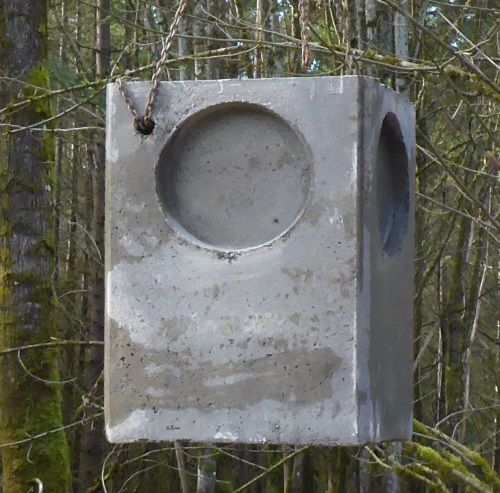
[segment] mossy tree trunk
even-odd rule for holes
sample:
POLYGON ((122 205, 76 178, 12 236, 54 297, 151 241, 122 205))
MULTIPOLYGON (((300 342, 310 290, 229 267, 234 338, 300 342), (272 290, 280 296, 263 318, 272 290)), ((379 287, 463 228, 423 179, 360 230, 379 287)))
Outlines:
MULTIPOLYGON (((50 133, 27 128, 51 116, 50 103, 35 101, 5 115, 0 139, 0 350, 49 341, 52 336, 56 336, 53 290, 51 280, 55 269, 54 254, 53 218, 49 196, 52 189, 50 178, 54 160, 54 142, 50 133)), ((32 488, 53 493, 66 493, 71 491, 68 445, 64 431, 53 432, 37 440, 37 435, 62 428, 58 358, 58 350, 51 349, 32 349, 0 355, 0 443, 2 447, 3 493, 20 493, 32 488)), ((0 65, 5 76, 0 89, 0 101, 2 108, 16 100, 26 100, 48 88, 49 72, 46 65, 47 43, 47 0, 3 0, 0 4, 0 65)))

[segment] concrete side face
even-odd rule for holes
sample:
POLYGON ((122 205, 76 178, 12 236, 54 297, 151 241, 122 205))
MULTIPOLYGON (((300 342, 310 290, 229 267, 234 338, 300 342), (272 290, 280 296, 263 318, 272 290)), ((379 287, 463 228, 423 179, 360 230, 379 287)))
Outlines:
POLYGON ((413 294, 414 233, 415 114, 413 106, 401 96, 369 79, 363 79, 360 87, 363 112, 361 161, 363 169, 359 171, 363 180, 360 210, 363 225, 360 238, 362 266, 360 270, 358 310, 358 343, 357 366, 358 370, 359 430, 361 440, 374 442, 412 438, 412 376, 413 294))
MULTIPOLYGON (((106 281, 107 285, 106 355, 106 423, 108 438, 116 443, 142 439, 331 444, 359 444, 357 411, 355 335, 357 302, 357 205, 359 112, 357 79, 322 78, 243 81, 211 81, 161 84, 155 118, 158 126, 149 138, 135 134, 129 113, 115 85, 108 86, 106 281), (239 117, 239 112, 250 114, 251 126, 239 117), (191 147, 189 133, 197 135, 191 147)), ((127 87, 139 107, 144 104, 150 84, 132 83, 127 87)))

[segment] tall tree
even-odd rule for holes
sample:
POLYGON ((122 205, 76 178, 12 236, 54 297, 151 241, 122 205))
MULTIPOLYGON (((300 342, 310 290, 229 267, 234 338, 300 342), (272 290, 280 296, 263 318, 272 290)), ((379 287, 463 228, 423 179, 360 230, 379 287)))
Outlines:
MULTIPOLYGON (((54 160, 54 142, 50 133, 33 131, 30 127, 42 120, 50 120, 51 108, 47 101, 36 101, 35 96, 49 89, 49 71, 47 65, 47 0, 3 0, 0 4, 0 66, 3 73, 0 101, 2 108, 18 100, 26 100, 26 104, 8 113, 4 121, 8 124, 2 127, 0 157, 0 350, 47 342, 56 334, 56 327, 51 279, 55 269, 54 252, 53 218, 49 196, 52 186, 50 178, 54 160)), ((2 447, 3 489, 4 493, 21 493, 34 486, 35 490, 65 493, 71 491, 68 446, 62 424, 57 348, 49 347, 10 352, 0 356, 0 443, 2 447), (36 437, 50 431, 42 440, 36 437)))
MULTIPOLYGON (((93 207, 92 230, 97 252, 91 265, 91 325, 88 334, 90 340, 99 341, 104 340, 104 273, 103 266, 104 244, 104 192, 105 148, 104 141, 100 135, 95 144, 92 174, 93 188, 93 207)), ((83 492, 92 487, 99 476, 103 448, 102 417, 98 417, 86 429, 82 436, 79 472, 83 492)), ((96 79, 105 79, 108 75, 110 68, 111 45, 110 38, 110 12, 111 4, 110 0, 97 0, 96 8, 96 79)), ((91 346, 87 349, 85 373, 86 384, 90 389, 91 400, 102 398, 102 379, 100 379, 103 369, 103 351, 101 346, 91 346)))

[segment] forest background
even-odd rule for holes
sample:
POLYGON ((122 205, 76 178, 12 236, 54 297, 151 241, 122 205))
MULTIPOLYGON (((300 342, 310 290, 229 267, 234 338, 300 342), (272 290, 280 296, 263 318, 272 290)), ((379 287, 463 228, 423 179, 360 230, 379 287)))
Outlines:
POLYGON ((500 347, 499 266, 500 224, 498 203, 500 163, 500 9, 497 0, 424 1, 420 0, 201 0, 189 0, 165 67, 164 80, 368 74, 397 90, 416 103, 417 116, 417 187, 414 342, 414 436, 411 442, 357 448, 260 446, 178 443, 110 445, 103 435, 103 336, 104 302, 103 259, 105 140, 105 84, 124 76, 151 80, 178 5, 170 0, 0 0, 0 437, 2 492, 242 492, 500 492, 500 347))

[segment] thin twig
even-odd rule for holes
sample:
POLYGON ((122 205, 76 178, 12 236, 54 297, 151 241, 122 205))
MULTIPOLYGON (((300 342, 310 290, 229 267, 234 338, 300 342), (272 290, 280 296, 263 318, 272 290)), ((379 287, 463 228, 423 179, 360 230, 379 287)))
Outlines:
POLYGON ((500 94, 500 87, 475 65, 451 45, 442 40, 440 36, 422 24, 411 15, 394 2, 391 0, 377 0, 379 3, 387 5, 399 13, 408 20, 423 33, 424 33, 431 38, 440 46, 450 52, 468 68, 473 72, 484 82, 494 90, 498 94, 500 94))
POLYGON ((59 340, 57 341, 49 342, 27 345, 11 348, 0 351, 0 356, 1 356, 21 351, 44 348, 48 347, 65 346, 78 346, 83 345, 87 346, 98 345, 104 345, 104 342, 100 341, 86 341, 64 340, 59 340))
POLYGON ((239 488, 233 491, 233 493, 238 493, 243 491, 248 487, 254 483, 258 481, 291 459, 310 448, 310 446, 305 446, 285 457, 269 468, 264 472, 255 477, 239 488))
POLYGON ((28 438, 7 443, 0 444, 0 449, 16 446, 27 443, 44 438, 55 433, 59 433, 76 426, 82 425, 88 421, 92 421, 103 414, 102 412, 98 413, 98 414, 85 418, 73 423, 32 436, 28 438))
POLYGON ((50 384, 65 385, 63 384, 71 383, 75 381, 75 378, 63 381, 53 381, 44 379, 35 375, 27 369, 27 368, 21 358, 21 352, 22 351, 18 350, 17 357, 19 363, 21 367, 28 375, 34 379, 43 383, 50 384))

